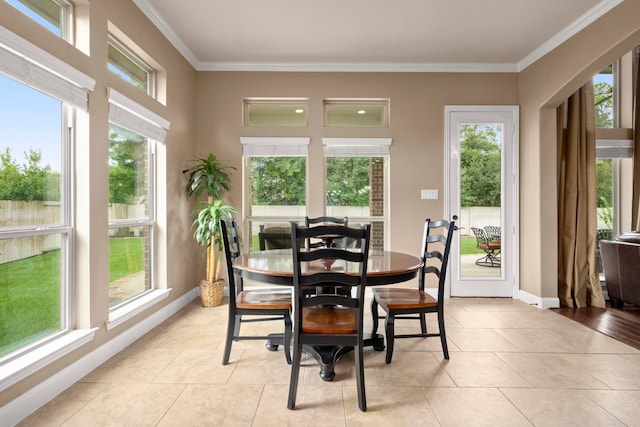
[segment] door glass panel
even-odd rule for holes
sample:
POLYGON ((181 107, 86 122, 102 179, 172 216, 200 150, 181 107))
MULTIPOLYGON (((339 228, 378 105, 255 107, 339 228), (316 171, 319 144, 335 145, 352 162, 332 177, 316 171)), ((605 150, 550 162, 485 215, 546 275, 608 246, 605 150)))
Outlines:
POLYGON ((483 124, 461 124, 459 133, 460 153, 460 228, 460 242, 459 261, 461 278, 490 277, 502 277, 501 251, 502 221, 501 215, 502 185, 501 157, 504 131, 502 124, 483 124))

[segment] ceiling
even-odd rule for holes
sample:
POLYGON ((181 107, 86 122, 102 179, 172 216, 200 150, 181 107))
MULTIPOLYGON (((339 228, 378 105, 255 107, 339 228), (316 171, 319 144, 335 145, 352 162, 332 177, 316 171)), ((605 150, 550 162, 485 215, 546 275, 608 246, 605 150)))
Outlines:
POLYGON ((519 72, 624 0, 325 0, 321 2, 305 0, 132 0, 197 70, 322 71, 476 71, 519 72))

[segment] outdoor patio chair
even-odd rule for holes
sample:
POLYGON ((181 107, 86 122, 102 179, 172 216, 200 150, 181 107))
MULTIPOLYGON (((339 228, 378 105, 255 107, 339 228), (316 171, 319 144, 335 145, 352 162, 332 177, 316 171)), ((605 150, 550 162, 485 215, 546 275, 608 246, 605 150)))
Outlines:
POLYGON ((471 227, 477 241, 477 248, 481 249, 485 252, 485 256, 475 261, 476 265, 490 267, 500 267, 501 265, 500 255, 501 247, 501 241, 491 240, 484 229, 481 228, 471 227))

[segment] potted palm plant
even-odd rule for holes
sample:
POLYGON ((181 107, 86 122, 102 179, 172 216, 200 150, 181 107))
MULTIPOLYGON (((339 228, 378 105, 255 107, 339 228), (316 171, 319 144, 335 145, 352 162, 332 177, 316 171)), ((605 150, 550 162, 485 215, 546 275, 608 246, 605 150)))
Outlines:
POLYGON ((207 307, 221 305, 225 279, 221 279, 222 263, 222 237, 220 231, 220 218, 230 218, 232 213, 236 212, 235 208, 223 202, 220 195, 224 191, 229 191, 231 183, 230 176, 235 167, 226 165, 219 161, 213 153, 207 156, 194 159, 190 167, 184 171, 188 176, 186 191, 188 197, 193 197, 198 201, 204 192, 207 198, 197 203, 192 213, 193 219, 194 237, 198 244, 205 247, 206 266, 205 277, 199 284, 201 293, 202 304, 207 307))

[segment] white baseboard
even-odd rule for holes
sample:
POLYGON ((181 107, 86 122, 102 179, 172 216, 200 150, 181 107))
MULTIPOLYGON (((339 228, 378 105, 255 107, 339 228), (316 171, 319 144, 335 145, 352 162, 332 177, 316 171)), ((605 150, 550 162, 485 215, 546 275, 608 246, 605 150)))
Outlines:
POLYGON ((0 419, 3 426, 13 426, 25 418, 116 354, 121 351, 161 323, 166 320, 197 297, 197 292, 196 288, 172 302, 98 348, 39 384, 0 408, 0 419))
POLYGON ((519 299, 527 303, 527 304, 536 306, 541 309, 558 308, 560 307, 559 298, 544 298, 533 295, 525 291, 519 290, 518 295, 518 299, 519 299))

